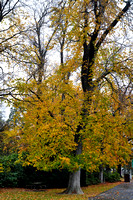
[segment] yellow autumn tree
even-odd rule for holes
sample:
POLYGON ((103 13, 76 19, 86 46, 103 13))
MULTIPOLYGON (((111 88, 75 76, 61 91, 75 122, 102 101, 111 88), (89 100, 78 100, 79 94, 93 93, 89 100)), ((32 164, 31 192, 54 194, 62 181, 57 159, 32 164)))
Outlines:
POLYGON ((25 59, 25 66, 30 58, 30 64, 26 67, 29 76, 26 80, 13 82, 15 90, 11 94, 14 99, 13 103, 19 110, 18 115, 18 122, 14 128, 8 133, 10 137, 14 137, 19 136, 18 144, 20 161, 21 159, 25 165, 32 165, 43 170, 50 170, 56 168, 66 168, 71 171, 67 190, 63 193, 83 193, 80 187, 80 169, 85 167, 89 171, 98 170, 100 165, 108 165, 113 168, 120 163, 124 164, 130 160, 131 148, 131 144, 128 138, 132 139, 132 134, 130 131, 130 124, 126 117, 131 115, 132 61, 131 59, 132 51, 131 45, 127 47, 124 35, 128 29, 130 34, 130 26, 127 19, 130 19, 130 9, 133 3, 129 0, 125 2, 121 0, 117 1, 100 0, 68 1, 59 1, 59 3, 51 7, 50 25, 53 31, 51 36, 44 46, 40 36, 41 31, 40 27, 42 20, 35 20, 36 27, 35 27, 37 39, 34 35, 29 38, 33 45, 28 48, 28 54, 19 54, 19 57, 25 59), (47 77, 45 71, 45 66, 51 67, 46 64, 46 58, 44 52, 49 52, 54 53, 54 47, 57 47, 57 40, 61 45, 61 57, 63 52, 66 56, 55 71, 51 73, 51 77, 47 77), (74 78, 80 76, 81 81, 78 86, 75 82, 74 78), (128 28, 123 30, 123 25, 128 28), (76 75, 68 77, 68 74, 76 75), (34 60, 32 63, 32 56, 34 60))

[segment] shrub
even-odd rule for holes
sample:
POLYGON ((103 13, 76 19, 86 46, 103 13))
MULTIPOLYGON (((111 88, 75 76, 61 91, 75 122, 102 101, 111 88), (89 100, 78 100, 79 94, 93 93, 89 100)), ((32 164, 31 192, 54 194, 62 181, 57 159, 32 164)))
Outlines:
POLYGON ((114 182, 120 181, 120 174, 116 172, 112 173, 104 173, 105 179, 105 181, 113 183, 111 182, 114 182))
POLYGON ((0 187, 26 187, 29 185, 30 185, 35 182, 42 182, 47 188, 58 187, 65 187, 67 186, 69 174, 68 171, 64 170, 60 171, 58 170, 54 170, 51 172, 40 171, 35 168, 31 166, 24 167, 19 163, 15 162, 18 160, 18 155, 15 153, 8 155, 4 155, 0 157, 0 187))
POLYGON ((99 173, 98 172, 90 173, 86 172, 86 185, 94 185, 100 183, 99 177, 99 173))
POLYGON ((2 165, 2 169, 3 169, 0 174, 0 187, 17 187, 19 183, 23 177, 23 171, 24 171, 22 166, 20 165, 22 164, 15 164, 15 162, 17 159, 17 155, 18 154, 14 153, 13 154, 1 156, 0 158, 0 162, 2 165))

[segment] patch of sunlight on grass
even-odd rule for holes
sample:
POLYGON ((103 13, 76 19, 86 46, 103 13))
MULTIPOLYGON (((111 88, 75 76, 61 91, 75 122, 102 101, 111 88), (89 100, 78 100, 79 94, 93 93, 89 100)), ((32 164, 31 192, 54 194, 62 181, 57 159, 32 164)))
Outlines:
POLYGON ((82 195, 74 195, 76 194, 70 195, 64 195, 58 193, 64 192, 62 191, 65 189, 47 189, 42 191, 38 191, 22 189, 0 189, 0 200, 82 200, 80 199, 85 200, 89 197, 95 196, 99 194, 100 193, 112 188, 117 185, 121 183, 120 182, 116 183, 108 183, 96 185, 92 185, 87 187, 83 187, 82 189, 84 192, 84 194, 82 195))

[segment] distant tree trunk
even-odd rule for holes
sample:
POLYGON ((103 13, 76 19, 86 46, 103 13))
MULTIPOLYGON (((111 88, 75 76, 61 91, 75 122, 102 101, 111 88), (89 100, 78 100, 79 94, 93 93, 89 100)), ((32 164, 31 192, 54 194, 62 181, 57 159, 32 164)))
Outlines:
POLYGON ((104 172, 103 167, 104 166, 100 166, 99 178, 100 182, 100 183, 104 183, 104 177, 103 170, 104 172))
POLYGON ((111 172, 111 168, 108 166, 106 166, 106 171, 109 175, 111 172))
POLYGON ((118 167, 117 171, 120 175, 120 177, 122 177, 121 170, 121 164, 119 164, 118 167))

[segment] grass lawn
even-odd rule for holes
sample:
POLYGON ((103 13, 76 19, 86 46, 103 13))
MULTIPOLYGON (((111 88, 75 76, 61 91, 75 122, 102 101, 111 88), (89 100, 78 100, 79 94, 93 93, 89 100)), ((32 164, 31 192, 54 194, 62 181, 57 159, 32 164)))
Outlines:
POLYGON ((112 188, 117 185, 121 183, 122 182, 119 182, 115 183, 107 183, 85 187, 82 188, 84 192, 84 195, 62 195, 57 193, 61 193, 64 189, 47 189, 42 191, 38 191, 25 189, 21 189, 15 188, 16 189, 7 188, 9 189, 4 188, 0 189, 0 200, 87 200, 88 197, 96 196, 96 195, 109 189, 112 188))

